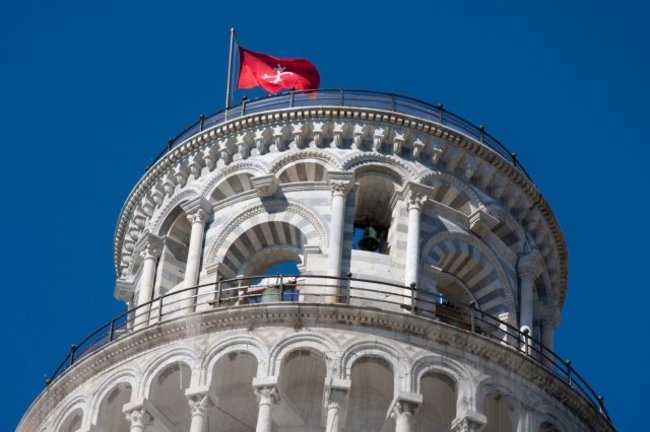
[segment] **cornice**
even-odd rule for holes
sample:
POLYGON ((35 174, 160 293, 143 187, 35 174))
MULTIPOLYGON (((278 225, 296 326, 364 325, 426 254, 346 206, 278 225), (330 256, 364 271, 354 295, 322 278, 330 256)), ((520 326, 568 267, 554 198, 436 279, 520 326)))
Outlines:
MULTIPOLYGON (((314 140, 308 146, 314 147, 311 151, 340 144, 343 135, 349 134, 355 147, 363 144, 363 136, 355 133, 355 128, 345 128, 335 120, 344 120, 373 123, 382 131, 381 137, 366 136, 371 148, 368 154, 381 155, 397 151, 399 156, 390 156, 391 160, 406 158, 413 161, 420 160, 427 164, 437 165, 441 161, 445 161, 448 170, 459 169, 466 181, 478 181, 486 193, 503 202, 527 228, 536 230, 532 237, 546 243, 546 231, 554 241, 542 251, 550 269, 557 263, 557 270, 553 271, 555 282, 559 288, 561 305, 565 296, 568 272, 568 258, 564 238, 558 223, 549 205, 533 183, 519 170, 492 149, 461 133, 434 122, 395 112, 361 107, 310 107, 279 110, 251 115, 220 124, 189 138, 167 153, 148 170, 129 195, 119 217, 115 235, 114 254, 116 272, 120 275, 121 267, 131 260, 130 252, 124 249, 127 232, 134 235, 129 241, 136 241, 141 229, 130 224, 136 212, 151 212, 162 194, 161 183, 172 193, 178 186, 183 187, 191 178, 187 175, 190 157, 196 159, 201 151, 207 161, 215 162, 212 169, 227 169, 242 159, 232 160, 238 154, 235 137, 237 133, 274 125, 281 122, 302 121, 334 122, 338 129, 318 128, 305 128, 314 140), (402 157, 401 149, 410 149, 411 153, 402 157), (506 197, 502 192, 505 186, 512 192, 506 197), (155 185, 159 195, 151 194, 155 185), (542 220, 537 221, 537 210, 542 220), (385 145, 392 139, 394 145, 385 145), (483 171, 490 172, 481 177, 483 171), (373 152, 380 148, 382 153, 373 152)), ((260 132, 257 147, 267 149, 274 138, 260 132)), ((302 153, 283 144, 277 151, 302 153)), ((363 154, 350 159, 361 160, 369 156, 363 154)), ((257 155, 250 153, 241 157, 252 157, 257 155)))

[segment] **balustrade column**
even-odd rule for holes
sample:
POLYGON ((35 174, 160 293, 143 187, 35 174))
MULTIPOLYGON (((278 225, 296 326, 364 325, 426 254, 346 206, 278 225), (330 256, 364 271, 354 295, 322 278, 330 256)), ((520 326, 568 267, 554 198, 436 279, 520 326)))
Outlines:
POLYGON ((257 424, 256 427, 256 432, 272 432, 272 412, 273 406, 280 400, 275 385, 261 385, 255 387, 254 390, 259 403, 257 424))
POLYGON ((129 432, 145 432, 148 426, 153 423, 153 419, 151 415, 142 407, 138 407, 125 412, 126 418, 130 425, 129 432))
POLYGON ((140 282, 139 293, 136 306, 137 308, 135 312, 134 327, 137 330, 148 323, 150 305, 143 306, 151 301, 153 293, 157 263, 159 257, 162 249, 162 240, 150 233, 146 233, 139 242, 140 252, 143 258, 142 271, 140 282))
POLYGON ((538 257, 533 251, 520 258, 517 267, 518 274, 520 282, 520 331, 528 336, 523 337, 521 350, 525 352, 529 352, 532 335, 533 323, 534 293, 534 285, 535 279, 539 273, 538 257))
MULTIPOLYGON (((352 186, 352 179, 353 173, 339 172, 329 172, 328 174, 332 197, 331 217, 329 235, 328 264, 327 275, 333 277, 340 277, 341 271, 342 251, 343 235, 345 223, 345 206, 347 198, 347 194, 352 186)), ((337 302, 338 292, 338 283, 334 281, 331 288, 327 289, 325 300, 328 304, 337 302)))
POLYGON ((190 432, 208 432, 208 418, 210 410, 215 406, 208 393, 204 391, 198 392, 192 392, 188 390, 186 393, 191 411, 191 419, 190 432))
POLYGON ((183 290, 180 303, 180 310, 184 313, 191 313, 196 299, 197 290, 188 289, 198 284, 201 259, 202 255, 205 229, 206 222, 210 215, 211 209, 209 205, 204 199, 199 199, 191 202, 183 207, 188 214, 187 217, 191 225, 191 230, 186 267, 183 285, 183 290))
MULTIPOLYGON (((405 264, 404 279, 404 283, 407 287, 414 283, 417 287, 418 281, 420 252, 419 249, 420 243, 420 228, 421 212, 423 205, 427 200, 427 195, 419 192, 409 191, 407 197, 408 225, 405 264)), ((407 288, 404 293, 403 304, 408 306, 412 306, 412 292, 407 288)))

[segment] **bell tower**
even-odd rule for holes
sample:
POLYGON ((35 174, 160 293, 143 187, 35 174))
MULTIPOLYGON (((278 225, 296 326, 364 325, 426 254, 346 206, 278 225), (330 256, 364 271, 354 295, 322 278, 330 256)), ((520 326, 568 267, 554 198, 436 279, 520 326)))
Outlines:
POLYGON ((614 431, 602 400, 576 370, 553 351, 553 338, 567 290, 567 252, 562 232, 552 210, 515 156, 486 130, 439 106, 404 96, 368 91, 322 90, 315 92, 290 92, 250 101, 201 119, 178 136, 147 171, 128 196, 119 217, 114 242, 116 298, 125 303, 125 311, 72 348, 20 422, 17 432, 283 432, 472 431, 495 432, 614 431))

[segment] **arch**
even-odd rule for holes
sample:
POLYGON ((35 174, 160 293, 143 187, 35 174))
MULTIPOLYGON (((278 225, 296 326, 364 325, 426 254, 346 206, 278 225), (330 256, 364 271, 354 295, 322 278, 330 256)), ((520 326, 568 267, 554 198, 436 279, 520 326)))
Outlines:
POLYGON ((283 200, 271 200, 252 206, 242 212, 225 225, 208 250, 205 267, 222 261, 231 245, 247 230, 258 225, 270 222, 283 222, 296 227, 301 231, 305 239, 304 244, 320 246, 321 250, 326 249, 327 237, 324 223, 312 212, 305 207, 301 205, 283 200))
POLYGON ((269 173, 274 174, 279 174, 281 170, 296 162, 317 161, 323 166, 330 169, 336 169, 340 162, 336 157, 325 152, 308 149, 304 150, 296 151, 278 158, 269 169, 269 173))
POLYGON ((96 425, 98 421, 99 410, 102 402, 116 387, 122 384, 128 384, 132 390, 131 396, 137 394, 138 372, 136 369, 128 368, 130 369, 120 370, 112 374, 103 380, 94 393, 94 396, 90 404, 89 415, 91 423, 96 425))
POLYGON ((501 263, 494 253, 478 239, 462 232, 453 232, 447 231, 432 236, 423 246, 420 261, 420 269, 424 266, 435 266, 455 275, 468 287, 483 311, 492 314, 503 312, 502 306, 510 313, 514 313, 516 309, 512 285, 501 263))
POLYGON ((233 163, 213 172, 207 179, 200 190, 200 195, 206 198, 212 196, 213 190, 221 180, 233 173, 247 173, 253 176, 267 175, 269 171, 267 163, 257 160, 248 159, 233 163))
POLYGON ((238 172, 221 179, 221 180, 211 192, 209 198, 210 202, 218 202, 238 194, 254 189, 252 182, 253 174, 246 172, 238 172))
POLYGON ((183 188, 183 190, 171 197, 171 199, 167 200, 162 207, 160 207, 150 219, 148 223, 148 230, 157 235, 162 235, 161 230, 168 218, 176 208, 185 202, 190 201, 201 196, 201 194, 199 190, 191 186, 183 188))
POLYGON ((266 376, 268 371, 269 357, 269 351, 266 345, 262 340, 250 335, 239 335, 223 339, 206 353, 201 362, 198 380, 200 385, 211 385, 212 371, 220 358, 231 353, 240 352, 251 354, 257 360, 258 366, 257 376, 266 376))
POLYGON ((305 182, 322 182, 327 180, 326 175, 327 169, 327 165, 308 160, 300 160, 285 166, 277 175, 278 181, 280 184, 305 182))
POLYGON ((567 432, 575 429, 575 427, 569 427, 569 425, 575 425, 575 421, 571 420, 562 409, 545 402, 541 401, 534 404, 535 414, 533 417, 532 431, 537 432, 550 432, 554 429, 542 429, 542 426, 547 423, 555 427, 556 431, 567 432))
POLYGON ((376 340, 362 340, 354 339, 342 348, 341 361, 341 367, 339 373, 341 378, 349 379, 353 363, 363 357, 378 357, 388 362, 394 374, 395 385, 395 389, 399 388, 397 383, 407 375, 410 364, 400 364, 400 360, 405 358, 398 353, 397 349, 387 343, 376 340))
POLYGON ((392 417, 387 415, 397 394, 396 381, 396 371, 389 360, 384 357, 371 354, 367 352, 354 361, 349 374, 350 388, 348 396, 347 409, 348 414, 344 430, 358 431, 394 430, 395 421, 392 417))
POLYGON ((528 398, 528 389, 520 386, 515 390, 506 385, 514 385, 509 382, 496 381, 494 377, 485 376, 478 384, 476 391, 476 398, 478 411, 484 414, 487 419, 487 423, 484 428, 487 432, 508 432, 508 430, 494 429, 487 428, 493 426, 491 422, 490 413, 487 413, 489 406, 486 409, 486 402, 488 398, 494 395, 497 400, 505 398, 512 412, 510 416, 510 421, 511 431, 515 432, 517 425, 522 414, 522 403, 525 403, 528 398))
POLYGON ((92 422, 93 426, 98 426, 100 430, 104 430, 109 429, 113 432, 129 432, 129 425, 124 415, 123 410, 124 406, 131 401, 134 393, 134 388, 132 384, 127 381, 118 381, 111 386, 97 398, 97 406, 93 415, 94 418, 92 422))
POLYGON ((451 175, 440 171, 432 171, 420 176, 417 180, 421 184, 435 188, 432 198, 437 202, 454 209, 466 215, 470 215, 475 210, 482 206, 482 202, 478 194, 466 183, 451 175))
POLYGON ((277 376, 282 363, 286 357, 294 351, 299 350, 306 350, 324 356, 327 368, 328 376, 335 376, 337 369, 336 360, 336 354, 339 350, 335 341, 320 334, 308 332, 301 332, 282 339, 270 350, 269 376, 277 376))
POLYGON ((472 380, 472 375, 465 365, 447 357, 434 354, 425 354, 414 359, 408 375, 410 379, 409 387, 413 393, 420 393, 420 382, 423 376, 428 373, 433 372, 444 374, 453 380, 458 387, 459 395, 470 396, 472 392, 472 388, 470 384, 472 380))
POLYGON ((81 429, 86 424, 88 407, 87 405, 88 401, 86 396, 81 395, 72 398, 71 400, 64 404, 60 408, 52 429, 53 432, 74 432, 81 429), (73 414, 81 417, 78 422, 73 418, 73 414), (71 429, 69 428, 74 424, 78 425, 76 429, 71 429), (69 430, 63 430, 67 427, 69 430))
MULTIPOLYGON (((151 390, 151 386, 155 378, 168 367, 180 363, 186 365, 193 372, 196 370, 199 363, 198 356, 193 350, 186 348, 174 348, 159 355, 149 362, 143 369, 142 379, 138 388, 138 397, 143 398, 149 398, 149 394, 151 390)), ((192 384, 196 380, 194 372, 192 374, 191 379, 192 384)))
POLYGON ((371 152, 354 154, 344 159, 339 165, 339 169, 343 171, 356 171, 359 167, 369 165, 369 164, 381 167, 397 173, 401 179, 400 184, 405 184, 405 182, 416 178, 417 174, 415 170, 408 164, 399 158, 394 156, 373 152, 371 152))

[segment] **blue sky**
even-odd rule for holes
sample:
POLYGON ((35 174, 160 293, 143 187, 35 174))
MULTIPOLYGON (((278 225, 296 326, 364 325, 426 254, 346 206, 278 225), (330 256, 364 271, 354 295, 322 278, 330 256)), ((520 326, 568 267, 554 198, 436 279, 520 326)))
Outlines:
POLYGON ((619 431, 643 430, 649 381, 647 372, 649 332, 648 231, 645 220, 650 211, 647 175, 650 59, 649 7, 641 1, 537 2, 496 1, 398 2, 364 1, 133 2, 97 0, 65 1, 1 2, 0 7, 0 124, 4 182, 1 218, 3 246, 0 250, 2 310, 0 317, 0 376, 6 390, 0 409, 0 430, 13 430, 25 409, 43 387, 44 375, 51 372, 70 345, 123 309, 113 296, 112 238, 119 210, 128 193, 166 141, 200 116, 223 108, 229 26, 236 26, 243 46, 278 56, 309 58, 319 67, 323 87, 363 88, 400 93, 444 105, 487 129, 517 153, 557 214, 566 236, 570 259, 569 291, 555 345, 606 399, 608 408, 619 431))

